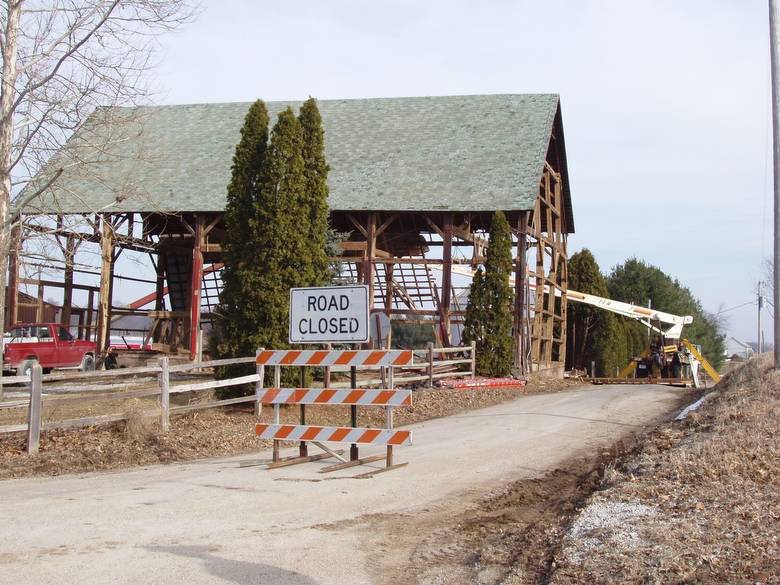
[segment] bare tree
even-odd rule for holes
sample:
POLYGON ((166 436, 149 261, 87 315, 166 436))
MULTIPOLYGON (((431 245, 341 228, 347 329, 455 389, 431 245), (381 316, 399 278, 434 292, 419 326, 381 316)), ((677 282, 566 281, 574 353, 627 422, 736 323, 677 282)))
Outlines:
MULTIPOLYGON (((0 324, 4 323, 6 274, 11 232, 26 206, 52 186, 63 172, 62 168, 48 168, 45 176, 32 180, 68 139, 99 106, 139 105, 149 94, 147 75, 159 35, 179 26, 191 18, 194 11, 190 0, 5 0, 0 3, 0 54, 2 58, 2 79, 0 91, 0 324)), ((112 122, 104 116, 100 123, 107 124, 112 122)))

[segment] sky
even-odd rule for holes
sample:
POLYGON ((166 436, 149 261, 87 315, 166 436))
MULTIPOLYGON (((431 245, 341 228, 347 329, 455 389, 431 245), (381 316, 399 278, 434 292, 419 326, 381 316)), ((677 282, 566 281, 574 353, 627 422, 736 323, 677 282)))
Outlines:
MULTIPOLYGON (((727 333, 745 340, 756 340, 756 284, 763 276, 762 259, 771 255, 772 177, 768 18, 766 0, 653 1, 497 1, 281 1, 203 0, 196 21, 162 39, 155 72, 156 102, 165 104, 304 99, 310 95, 320 99, 477 94, 553 92, 561 96, 576 233, 569 239, 569 252, 590 248, 605 273, 631 256, 655 265, 690 288, 706 310, 714 312, 753 302, 725 313, 727 333)), ((764 334, 771 340, 770 314, 763 312, 764 334)))

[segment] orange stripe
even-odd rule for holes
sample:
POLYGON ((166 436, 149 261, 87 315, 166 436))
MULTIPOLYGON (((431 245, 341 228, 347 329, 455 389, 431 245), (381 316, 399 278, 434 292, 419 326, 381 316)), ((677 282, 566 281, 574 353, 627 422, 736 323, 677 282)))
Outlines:
POLYGON ((296 358, 301 354, 301 351, 296 351, 292 350, 287 352, 283 359, 280 362, 280 364, 285 365, 289 365, 295 362, 296 358))
POLYGON ((307 362, 307 365, 318 365, 327 357, 330 352, 328 351, 321 350, 314 352, 307 362))
POLYGON ((342 440, 350 433, 351 429, 349 428, 337 428, 331 435, 327 440, 337 442, 342 440))
POLYGON ((386 404, 390 399, 394 393, 393 391, 387 390, 380 392, 372 402, 372 404, 386 404))
POLYGON ((273 403, 273 400, 277 397, 279 393, 279 389, 274 388, 270 389, 267 389, 262 397, 261 402, 266 404, 273 403))
POLYGON ((294 403, 292 404, 298 403, 305 398, 306 395, 309 389, 303 389, 296 389, 291 393, 290 398, 286 401, 289 403, 294 403))
POLYGON ((273 356, 274 352, 275 351, 262 351, 256 358, 256 363, 260 365, 267 363, 269 359, 273 356))
POLYGON ((413 359, 413 355, 411 351, 404 351, 399 354, 399 356, 394 360, 393 365, 407 365, 412 363, 413 359))
POLYGON ((295 427, 294 425, 282 425, 273 438, 281 439, 285 438, 291 434, 295 427))
POLYGON ((265 424, 261 424, 260 423, 256 424, 255 432, 257 436, 259 436, 263 434, 268 427, 269 425, 265 424))
POLYGON ((366 393, 362 390, 352 390, 347 396, 344 400, 344 404, 350 404, 357 403, 360 398, 366 393))
POLYGON ((375 429, 371 429, 362 434, 356 442, 363 443, 370 443, 379 435, 381 431, 375 429))
POLYGON ((341 356, 339 356, 335 362, 335 365, 348 365, 357 354, 357 351, 344 351, 341 356))
POLYGON ((314 400, 315 403, 327 403, 335 394, 337 390, 321 390, 314 400))
POLYGON ((389 440, 388 443, 390 445, 399 445, 404 443, 408 439, 409 435, 409 431, 400 431, 395 433, 389 440))
POLYGON ((322 427, 316 426, 312 426, 306 431, 301 435, 301 440, 310 441, 315 440, 322 429, 322 427))
POLYGON ((402 404, 407 405, 411 405, 412 403, 412 396, 410 392, 404 399, 402 403, 402 404))
POLYGON ((375 365, 386 355, 386 351, 380 351, 374 351, 367 357, 363 363, 363 365, 375 365))

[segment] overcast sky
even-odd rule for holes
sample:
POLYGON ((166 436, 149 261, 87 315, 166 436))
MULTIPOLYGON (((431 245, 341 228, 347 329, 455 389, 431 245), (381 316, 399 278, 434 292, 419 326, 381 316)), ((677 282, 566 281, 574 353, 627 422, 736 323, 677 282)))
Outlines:
MULTIPOLYGON (((690 287, 706 309, 714 312, 754 300, 754 285, 761 276, 761 260, 771 252, 771 134, 767 0, 651 1, 405 1, 277 1, 203 0, 203 9, 195 23, 164 39, 156 81, 160 104, 300 99, 311 95, 320 99, 467 94, 553 92, 561 95, 576 231, 570 242, 570 253, 587 246, 595 255, 604 272, 632 255, 647 260, 690 287)), ((729 312, 728 332, 748 341, 756 339, 756 304, 729 312)), ((765 313, 765 335, 771 339, 769 315, 765 313)))

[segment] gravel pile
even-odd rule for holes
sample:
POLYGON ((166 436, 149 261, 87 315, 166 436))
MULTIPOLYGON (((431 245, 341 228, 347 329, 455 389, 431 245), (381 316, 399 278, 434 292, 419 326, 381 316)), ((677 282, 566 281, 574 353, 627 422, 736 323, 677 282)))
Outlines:
POLYGON ((658 513, 656 508, 642 504, 597 500, 586 506, 566 534, 564 553, 567 562, 581 563, 592 550, 607 546, 614 550, 629 551, 638 548, 644 544, 636 525, 636 520, 654 516, 658 513))

